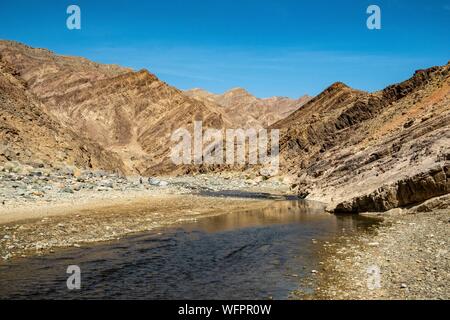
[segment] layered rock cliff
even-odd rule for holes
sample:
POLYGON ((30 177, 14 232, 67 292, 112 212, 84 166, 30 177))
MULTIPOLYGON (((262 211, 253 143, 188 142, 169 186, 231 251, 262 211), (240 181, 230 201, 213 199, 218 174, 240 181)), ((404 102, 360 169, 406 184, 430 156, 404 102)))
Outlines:
POLYGON ((43 104, 32 94, 27 91, 26 83, 18 77, 18 71, 4 61, 0 60, 0 162, 16 161, 32 165, 40 165, 55 166, 68 164, 86 168, 106 170, 121 173, 125 171, 123 163, 116 155, 106 150, 96 143, 88 139, 83 138, 57 121, 45 111, 43 104))
POLYGON ((370 93, 354 90, 341 83, 334 84, 293 114, 272 127, 282 129, 281 153, 282 157, 282 171, 296 179, 295 190, 304 197, 330 203, 329 208, 338 212, 384 211, 394 207, 410 205, 448 192, 448 162, 450 155, 450 64, 443 66, 417 71, 411 79, 388 87, 382 91, 370 93))

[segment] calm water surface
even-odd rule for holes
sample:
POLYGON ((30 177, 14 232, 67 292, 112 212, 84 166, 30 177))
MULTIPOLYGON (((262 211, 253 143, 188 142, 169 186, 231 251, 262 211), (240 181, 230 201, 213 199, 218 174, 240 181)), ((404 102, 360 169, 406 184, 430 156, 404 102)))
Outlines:
POLYGON ((374 224, 373 220, 353 216, 338 217, 324 213, 322 209, 306 201, 271 201, 267 208, 260 210, 251 210, 203 219, 196 222, 181 224, 174 227, 123 239, 116 242, 63 250, 50 255, 17 260, 0 267, 0 298, 37 299, 83 299, 87 298, 100 299, 246 299, 287 299, 292 291, 298 289, 300 277, 309 276, 312 269, 319 269, 318 244, 314 244, 312 239, 327 241, 342 233, 358 232, 374 224), (66 286, 66 270, 68 265, 79 265, 82 272, 82 288, 78 291, 69 291, 66 286))

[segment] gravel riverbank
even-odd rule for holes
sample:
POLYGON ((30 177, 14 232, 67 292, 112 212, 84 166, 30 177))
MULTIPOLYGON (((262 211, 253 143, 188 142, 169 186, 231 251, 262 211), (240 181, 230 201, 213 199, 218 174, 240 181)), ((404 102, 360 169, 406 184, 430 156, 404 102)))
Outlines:
POLYGON ((450 201, 449 195, 433 199, 417 207, 409 209, 395 209, 381 215, 384 220, 370 232, 352 237, 344 236, 334 243, 326 244, 318 244, 323 257, 322 268, 313 275, 306 281, 314 281, 317 287, 314 294, 305 294, 297 292, 297 297, 307 299, 450 299, 450 211, 448 205, 450 201))
POLYGON ((0 166, 0 223, 5 222, 1 217, 14 212, 25 211, 29 212, 41 208, 51 210, 51 208, 68 205, 72 208, 94 202, 119 199, 126 199, 152 195, 177 194, 191 194, 205 192, 214 192, 226 190, 232 190, 254 192, 282 193, 289 192, 289 185, 275 179, 264 180, 260 177, 256 178, 243 174, 232 174, 226 173, 214 175, 203 175, 172 177, 141 177, 137 176, 127 177, 102 171, 81 170, 75 167, 68 166, 48 168, 37 166, 22 165, 16 162, 10 162, 0 166))

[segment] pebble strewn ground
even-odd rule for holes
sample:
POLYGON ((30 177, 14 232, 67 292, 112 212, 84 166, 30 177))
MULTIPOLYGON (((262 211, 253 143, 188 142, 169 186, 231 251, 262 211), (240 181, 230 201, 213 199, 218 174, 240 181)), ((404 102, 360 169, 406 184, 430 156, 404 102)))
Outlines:
POLYGON ((371 232, 357 236, 353 238, 345 237, 339 239, 336 243, 322 244, 321 249, 323 256, 322 268, 307 281, 315 281, 317 288, 314 294, 297 293, 298 298, 314 299, 450 299, 450 209, 436 209, 426 212, 417 212, 413 209, 409 210, 396 209, 383 215, 384 221, 371 232), (376 280, 379 271, 379 281, 376 280))
POLYGON ((251 178, 243 174, 239 176, 229 174, 215 175, 205 175, 159 178, 135 177, 126 177, 101 171, 94 171, 81 170, 74 167, 48 168, 23 165, 14 162, 10 162, 0 167, 0 210, 15 209, 23 205, 57 203, 64 201, 83 201, 88 198, 109 198, 111 193, 115 193, 113 199, 125 192, 134 192, 138 191, 149 192, 153 194, 169 193, 173 194, 190 193, 197 191, 244 190, 251 188, 256 188, 260 191, 267 189, 272 191, 280 189, 289 190, 288 186, 277 180, 266 181, 261 178, 251 178))

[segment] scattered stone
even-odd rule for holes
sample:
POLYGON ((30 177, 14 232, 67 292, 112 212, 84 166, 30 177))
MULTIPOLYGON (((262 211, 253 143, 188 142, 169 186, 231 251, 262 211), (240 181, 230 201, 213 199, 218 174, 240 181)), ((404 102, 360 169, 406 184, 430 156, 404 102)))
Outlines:
POLYGON ((74 193, 73 189, 69 187, 65 187, 61 189, 61 192, 64 193, 74 193))
POLYGON ((162 187, 164 187, 168 186, 169 183, 166 181, 160 181, 158 185, 162 187))
POLYGON ((9 253, 4 256, 2 256, 2 259, 6 261, 7 260, 11 259, 12 257, 13 256, 9 253))
MULTIPOLYGON (((151 185, 140 185, 137 177, 128 179, 115 175, 103 172, 83 171, 81 176, 75 177, 72 170, 53 168, 49 169, 39 168, 33 168, 26 174, 22 170, 0 171, 0 191, 3 205, 2 209, 52 205, 56 203, 67 204, 82 202, 86 200, 103 199, 107 200, 118 198, 137 195, 182 194, 209 190, 220 191, 228 188, 239 191, 254 188, 258 190, 281 190, 279 184, 269 180, 259 183, 257 187, 252 187, 245 183, 245 177, 206 175, 157 178, 150 178, 151 185), (39 172, 38 174, 29 175, 30 172, 39 172), (109 192, 99 194, 98 190, 109 192)), ((133 227, 129 226, 128 221, 119 221, 115 218, 106 222, 109 228, 96 225, 97 221, 93 221, 83 215, 83 218, 65 217, 64 219, 42 218, 33 222, 26 222, 17 229, 18 234, 15 239, 9 235, 4 238, 7 228, 1 229, 0 244, 0 256, 4 257, 7 252, 18 257, 24 254, 38 254, 46 252, 56 247, 70 247, 78 243, 112 240, 130 232, 150 230, 161 225, 159 221, 155 222, 155 216, 148 221, 142 219, 140 224, 133 219, 133 227)), ((284 189, 288 191, 287 184, 284 189)))
POLYGON ((152 177, 148 178, 148 183, 151 185, 155 186, 159 186, 159 185, 161 181, 155 178, 150 178, 152 177))

